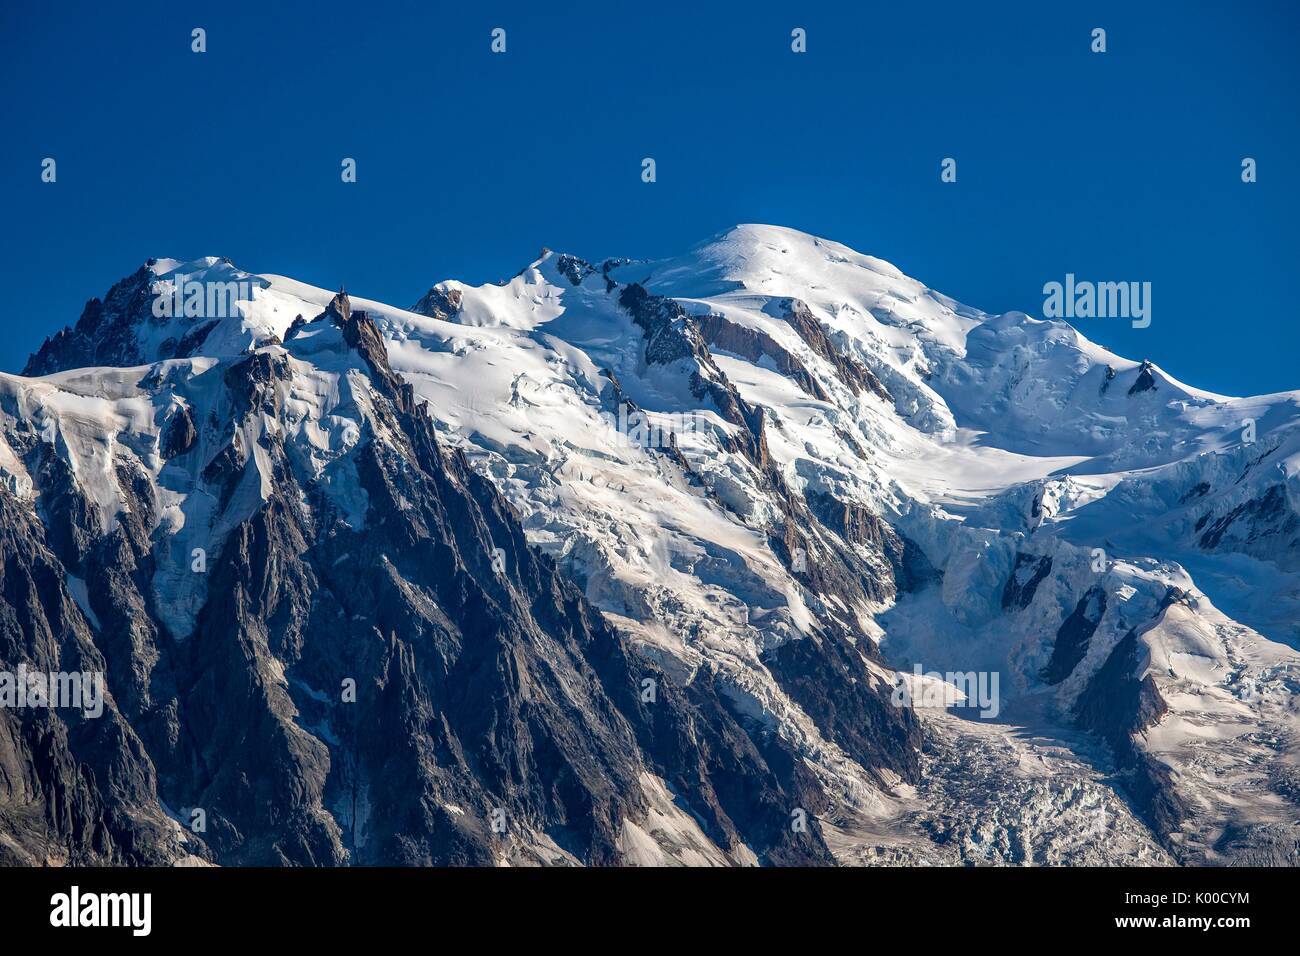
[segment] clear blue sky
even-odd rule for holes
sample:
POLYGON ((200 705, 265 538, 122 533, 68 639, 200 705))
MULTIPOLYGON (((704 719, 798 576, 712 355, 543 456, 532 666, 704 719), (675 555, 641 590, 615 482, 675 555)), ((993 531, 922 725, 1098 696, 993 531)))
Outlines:
POLYGON ((7 0, 0 9, 0 222, 5 318, 0 369, 15 372, 44 336, 77 319, 83 304, 150 256, 226 255, 248 271, 273 272, 407 306, 437 280, 491 281, 514 273, 545 245, 589 257, 667 255, 740 221, 781 223, 832 238, 886 259, 935 288, 984 310, 1041 313, 1043 284, 1072 272, 1081 278, 1153 282, 1153 325, 1136 331, 1123 320, 1079 320, 1085 334, 1131 358, 1149 357, 1189 383, 1233 394, 1300 388, 1294 294, 1300 198, 1296 39, 1300 5, 1293 2, 957 3, 428 3, 65 3, 7 0), (357 158, 359 182, 340 183, 340 159, 357 158), (1258 159, 1259 183, 1240 182, 1242 157, 1258 159), (958 159, 958 183, 940 183, 940 160, 958 159), (190 29, 207 29, 208 53, 190 53, 190 29), (808 54, 790 52, 790 30, 808 30, 808 54), (1108 53, 1090 53, 1090 30, 1108 30, 1108 53), (40 161, 57 158, 58 183, 40 183, 40 161), (509 52, 492 55, 489 32, 505 27, 509 52), (640 182, 642 157, 657 159, 658 183, 640 182))

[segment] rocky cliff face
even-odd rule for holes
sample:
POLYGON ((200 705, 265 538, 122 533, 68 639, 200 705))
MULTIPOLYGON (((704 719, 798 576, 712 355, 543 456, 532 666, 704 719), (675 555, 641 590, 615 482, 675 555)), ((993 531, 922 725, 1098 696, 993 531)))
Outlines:
POLYGON ((155 357, 144 355, 136 329, 151 310, 153 299, 152 286, 155 276, 147 263, 110 288, 104 299, 94 298, 89 300, 75 326, 65 328, 46 340, 38 351, 30 357, 23 371, 25 376, 35 376, 66 369, 106 365, 125 366, 140 364, 155 357))
MULTIPOLYGON (((156 772, 144 745, 118 700, 112 699, 95 718, 78 709, 54 710, 35 704, 22 714, 9 707, 0 710, 0 865, 20 864, 166 863, 183 852, 175 828, 156 798, 156 772)), ((0 490, 0 658, 6 671, 104 673, 110 667, 94 631, 69 588, 68 572, 49 546, 46 530, 30 508, 6 490, 0 490)), ((105 635, 105 649, 119 650, 116 640, 105 635)), ((126 659, 116 672, 132 669, 126 659)))
MULTIPOLYGON (((0 661, 7 667, 104 671, 112 702, 98 720, 67 712, 0 711, 0 851, 11 861, 146 863, 198 858, 222 864, 490 864, 498 862, 830 862, 815 815, 828 799, 790 745, 738 713, 705 672, 681 683, 629 648, 548 558, 529 548, 516 516, 491 484, 440 443, 426 410, 391 367, 375 322, 340 295, 316 319, 299 324, 288 342, 213 365, 183 362, 131 372, 155 414, 140 430, 110 436, 132 450, 115 458, 108 482, 117 501, 110 517, 69 473, 82 464, 77 443, 42 442, 26 422, 29 395, 20 384, 4 394, 7 444, 41 492, 31 499, 1 489, 0 661), (170 502, 184 488, 179 517, 170 502), (325 442, 308 433, 335 429, 325 442), (809 825, 790 826, 801 810, 809 825)), ((48 346, 40 362, 59 364, 48 346)))

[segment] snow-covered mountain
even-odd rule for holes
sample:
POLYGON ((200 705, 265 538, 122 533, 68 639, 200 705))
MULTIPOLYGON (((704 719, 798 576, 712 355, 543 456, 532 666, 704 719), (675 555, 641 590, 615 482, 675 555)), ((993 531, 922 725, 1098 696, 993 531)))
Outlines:
POLYGON ((547 251, 505 284, 440 282, 408 310, 237 268, 224 259, 150 261, 39 350, 21 376, 0 376, 0 530, 5 582, 0 663, 101 660, 114 702, 107 722, 0 713, 0 856, 261 862, 1297 862, 1300 548, 1300 392, 1238 399, 1206 393, 1092 344, 1066 323, 978 312, 929 289, 883 261, 788 228, 738 226, 673 260, 589 260, 547 251), (51 794, 75 791, 74 814, 49 831, 51 794), (199 834, 178 825, 197 806, 221 823, 199 834), (357 704, 333 691, 348 676, 358 681, 357 704), (975 686, 995 695, 948 709, 975 686))

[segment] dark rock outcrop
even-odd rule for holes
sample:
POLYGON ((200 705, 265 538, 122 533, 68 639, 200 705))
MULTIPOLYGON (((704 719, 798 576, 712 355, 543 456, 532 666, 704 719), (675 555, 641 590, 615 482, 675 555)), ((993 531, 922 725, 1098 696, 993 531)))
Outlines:
POLYGON ((884 385, 872 371, 851 357, 840 352, 830 341, 822 327, 805 303, 798 299, 788 299, 781 302, 782 315, 811 349, 834 366, 840 379, 845 382, 856 395, 865 390, 873 393, 885 401, 892 402, 892 397, 884 385))
POLYGON ((102 301, 96 297, 89 300, 75 326, 65 328, 46 340, 37 352, 30 357, 23 370, 24 376, 38 376, 68 369, 98 366, 134 366, 153 359, 141 353, 136 328, 148 319, 153 301, 151 286, 154 276, 147 263, 113 286, 102 301))
MULTIPOLYGON (((1169 709, 1150 674, 1139 677, 1138 673, 1145 657, 1137 629, 1130 629, 1112 650, 1105 663, 1093 676, 1076 701, 1074 711, 1076 723, 1101 737, 1108 743, 1117 764, 1129 773, 1126 785, 1137 808, 1162 838, 1177 830, 1188 811, 1178 795, 1169 768, 1137 745, 1136 738, 1160 720, 1169 709)), ((1165 604, 1182 598, 1172 589, 1165 604)))
POLYGON ((171 459, 185 454, 194 444, 199 436, 189 409, 183 405, 179 405, 165 424, 160 443, 160 453, 164 459, 171 459))
POLYGON ((771 359, 781 373, 791 378, 808 394, 822 401, 828 401, 829 397, 816 379, 808 371, 801 361, 764 332, 735 324, 719 313, 710 313, 698 318, 699 327, 704 338, 712 348, 739 355, 753 362, 757 362, 765 356, 771 359))
MULTIPOLYGON (((73 708, 0 707, 0 841, 0 865, 127 863, 162 864, 176 855, 172 826, 157 801, 155 771, 148 752, 113 697, 108 697, 98 718, 73 708)), ((26 672, 103 674, 110 669, 87 618, 68 587, 66 569, 46 544, 44 531, 32 510, 0 486, 0 667, 8 676, 26 672)))
MULTIPOLYGON (((1232 541, 1234 550, 1257 552, 1266 557, 1293 551, 1300 534, 1300 518, 1288 505, 1285 487, 1281 484, 1272 484, 1260 496, 1249 499, 1214 519, 1199 537, 1198 544, 1202 549, 1213 550, 1224 546, 1226 538, 1232 541)), ((1203 523, 1211 516, 1202 517, 1203 523)))
POLYGON ((941 576, 919 546, 900 534, 886 521, 863 506, 840 500, 828 494, 808 493, 806 499, 811 510, 817 519, 849 543, 861 546, 873 553, 881 555, 889 562, 894 588, 874 591, 871 595, 875 600, 885 600, 899 593, 911 592, 937 580, 941 576))
POLYGON ((588 262, 573 255, 563 254, 557 258, 556 269, 563 275, 575 286, 581 285, 582 281, 588 276, 594 274, 597 270, 588 262))
POLYGON ((1076 666, 1086 655, 1089 643, 1106 611, 1107 599, 1105 589, 1095 585, 1082 596, 1071 613, 1062 623, 1056 634, 1050 661, 1039 676, 1048 684, 1058 684, 1071 674, 1076 666))
POLYGON ((1138 374, 1133 384, 1127 392, 1130 396, 1147 391, 1153 391, 1157 388, 1152 370, 1154 366, 1148 361, 1144 359, 1139 368, 1138 374))
POLYGON ((1053 562, 1050 555, 1039 556, 1023 552, 1017 553, 1014 568, 1004 588, 1001 602, 1003 609, 1025 609, 1032 601, 1039 585, 1051 572, 1053 562))
POLYGON ((696 320, 674 299, 649 293, 640 284, 632 283, 623 288, 618 301, 645 336, 644 358, 647 364, 670 364, 677 361, 693 360, 697 365, 688 378, 692 394, 701 399, 709 398, 725 420, 742 427, 731 450, 740 452, 763 473, 771 472, 771 464, 763 424, 763 409, 745 401, 714 360, 696 320))
POLYGON ((461 309, 463 298, 462 293, 457 289, 444 290, 433 288, 412 307, 411 311, 445 321, 454 321, 461 309))

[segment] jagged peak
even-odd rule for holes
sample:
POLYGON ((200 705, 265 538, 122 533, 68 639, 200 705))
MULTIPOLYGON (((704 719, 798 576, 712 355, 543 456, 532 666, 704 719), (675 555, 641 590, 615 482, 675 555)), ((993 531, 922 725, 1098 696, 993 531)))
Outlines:
POLYGON ((328 318, 341 328, 346 326, 350 321, 352 314, 350 301, 341 284, 339 292, 331 300, 321 318, 328 318))

